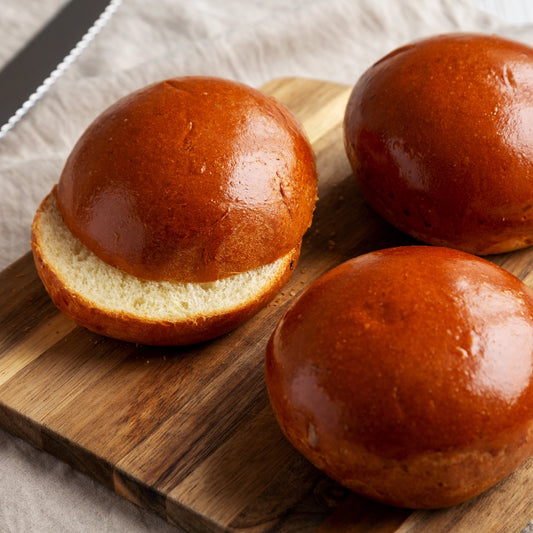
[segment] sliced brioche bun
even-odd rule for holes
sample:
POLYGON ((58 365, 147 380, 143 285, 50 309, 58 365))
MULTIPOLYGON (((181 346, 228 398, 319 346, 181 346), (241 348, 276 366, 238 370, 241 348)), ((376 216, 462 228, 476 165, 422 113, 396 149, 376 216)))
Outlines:
POLYGON ((56 305, 81 326, 112 337, 145 344, 186 344, 208 340, 231 330, 259 310, 286 283, 298 259, 303 235, 310 225, 317 196, 317 175, 313 150, 299 122, 290 111, 274 99, 246 85, 213 77, 187 77, 167 80, 147 86, 117 101, 92 122, 77 142, 67 160, 57 185, 39 208, 34 220, 32 245, 39 274, 56 305))
POLYGON ((480 255, 505 252, 529 246, 533 243, 533 155, 531 97, 533 90, 533 47, 493 35, 447 34, 420 40, 395 50, 371 66, 361 77, 355 86, 347 106, 344 125, 346 150, 362 193, 370 205, 395 227, 426 243, 452 247, 480 255))
POLYGON ((250 317, 269 301, 289 279, 299 256, 299 246, 274 262, 259 268, 212 282, 191 283, 145 280, 124 272, 103 262, 76 239, 67 228, 58 210, 54 191, 43 201, 36 214, 32 228, 32 247, 38 272, 53 301, 60 310, 78 324, 92 331, 118 339, 150 345, 183 345, 207 340, 228 332, 250 317))
POLYGON ((273 409, 284 433, 293 445, 319 468, 350 489, 379 502, 410 508, 434 508, 450 506, 474 497, 509 474, 533 454, 533 292, 516 277, 485 259, 448 248, 416 246, 388 249, 363 255, 334 268, 308 287, 285 313, 270 339, 266 354, 266 381, 273 409))

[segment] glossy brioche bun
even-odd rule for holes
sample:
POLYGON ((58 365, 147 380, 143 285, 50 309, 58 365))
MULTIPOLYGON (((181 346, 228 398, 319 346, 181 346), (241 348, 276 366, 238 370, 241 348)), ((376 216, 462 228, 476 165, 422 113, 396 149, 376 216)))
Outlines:
POLYGON ((297 119, 280 103, 256 90, 235 82, 205 76, 171 79, 146 87, 118 101, 104 112, 87 128, 71 152, 57 185, 38 209, 32 227, 32 247, 39 275, 56 305, 77 323, 93 331, 124 340, 147 344, 187 344, 204 341, 230 331, 265 305, 288 280, 298 259, 303 235, 311 223, 317 192, 317 176, 313 151, 297 119))
POLYGON ((58 206, 68 228, 77 239, 106 263, 143 279, 200 282, 213 281, 271 263, 293 250, 310 224, 317 193, 317 178, 313 151, 298 121, 290 111, 277 101, 255 89, 233 81, 204 77, 185 77, 171 79, 151 85, 121 99, 102 113, 87 129, 76 144, 66 162, 57 187, 58 206))
POLYGON ((448 248, 425 246, 407 246, 368 253, 339 265, 309 286, 285 313, 268 343, 265 371, 270 400, 280 426, 292 444, 316 466, 349 489, 383 503, 410 508, 437 508, 453 505, 478 495, 514 470, 533 454, 533 291, 507 271, 479 257, 448 248))
POLYGON ((504 252, 529 246, 533 241, 533 149, 531 101, 533 90, 533 48, 496 36, 469 34, 446 34, 418 41, 395 50, 370 67, 355 85, 347 106, 344 124, 346 150, 363 195, 371 206, 394 226, 426 243, 449 246, 480 255, 504 252))

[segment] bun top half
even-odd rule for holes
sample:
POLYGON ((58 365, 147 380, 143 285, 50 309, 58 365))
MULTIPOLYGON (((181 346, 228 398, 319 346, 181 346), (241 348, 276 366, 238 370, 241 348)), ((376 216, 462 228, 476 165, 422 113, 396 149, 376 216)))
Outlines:
POLYGON ((66 161, 56 192, 59 209, 67 226, 74 236, 103 261, 139 278, 188 282, 213 281, 271 263, 300 245, 303 234, 310 225, 317 194, 317 178, 313 151, 299 121, 282 104, 255 89, 233 81, 207 77, 186 77, 166 80, 141 89, 121 99, 102 113, 84 132, 66 161))
POLYGON ((482 255, 509 251, 531 245, 533 239, 533 47, 492 35, 466 34, 446 34, 416 41, 391 52, 369 68, 355 85, 347 107, 344 126, 347 153, 364 196, 376 211, 396 227, 427 243, 447 246, 482 255))

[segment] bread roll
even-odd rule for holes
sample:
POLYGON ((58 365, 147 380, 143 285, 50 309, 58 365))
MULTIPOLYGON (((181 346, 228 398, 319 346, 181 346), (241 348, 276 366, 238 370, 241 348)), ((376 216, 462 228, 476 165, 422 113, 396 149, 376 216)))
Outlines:
POLYGON ((202 341, 231 330, 268 302, 288 279, 298 259, 303 234, 310 225, 317 193, 317 178, 313 151, 300 124, 287 108, 259 91, 233 81, 204 77, 187 77, 167 80, 138 90, 110 106, 87 128, 69 155, 58 183, 40 207, 33 223, 32 246, 39 274, 58 307, 78 323, 96 332, 131 341, 150 344, 185 344, 202 341))
POLYGON ((343 263, 318 279, 295 300, 279 322, 268 344, 265 364, 266 382, 276 418, 289 441, 316 466, 353 491, 383 503, 410 508, 436 508, 450 506, 472 498, 501 480, 533 454, 533 292, 515 276, 482 258, 449 248, 425 246, 406 246, 369 253, 343 263))
POLYGON ((425 39, 404 46, 390 53, 370 67, 355 85, 347 106, 344 124, 346 150, 363 195, 371 206, 394 226, 426 243, 449 246, 480 255, 504 252, 530 246, 533 238, 533 119, 531 100, 533 89, 533 48, 493 35, 449 34, 425 39))

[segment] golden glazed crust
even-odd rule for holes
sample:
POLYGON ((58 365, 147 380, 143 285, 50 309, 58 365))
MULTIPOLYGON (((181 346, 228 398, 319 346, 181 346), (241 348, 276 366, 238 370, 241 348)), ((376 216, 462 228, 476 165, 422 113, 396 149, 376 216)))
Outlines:
POLYGON ((315 281, 290 307, 271 336, 266 355, 266 379, 272 406, 283 431, 296 448, 326 473, 354 491, 384 503, 413 508, 431 508, 453 505, 479 494, 515 469, 533 453, 533 292, 516 277, 486 260, 448 248, 414 246, 375 251, 344 263, 315 281))
POLYGON ((57 187, 58 204, 67 226, 75 237, 105 262, 140 278, 192 282, 212 281, 272 263, 298 246, 311 222, 317 191, 317 178, 313 151, 300 125, 289 109, 259 91, 233 81, 204 77, 174 78, 151 85, 121 99, 101 114, 83 134, 67 160, 57 187))
POLYGON ((370 67, 355 85, 347 106, 344 124, 346 150, 359 186, 367 201, 375 210, 396 227, 429 244, 444 245, 483 255, 508 251, 529 246, 533 241, 533 151, 531 101, 533 89, 533 48, 497 36, 452 33, 421 40, 395 50, 370 67))

